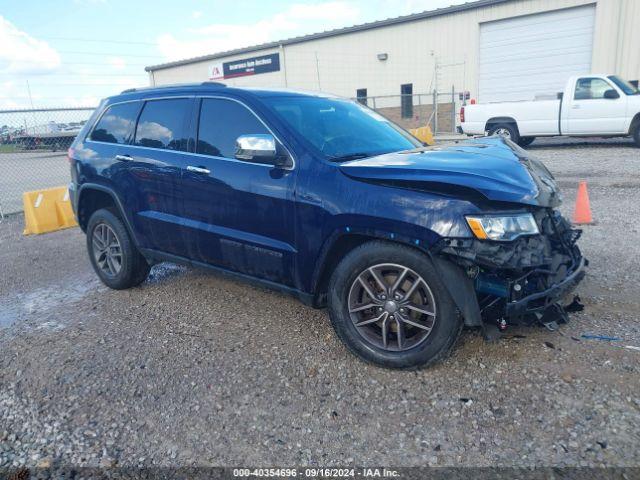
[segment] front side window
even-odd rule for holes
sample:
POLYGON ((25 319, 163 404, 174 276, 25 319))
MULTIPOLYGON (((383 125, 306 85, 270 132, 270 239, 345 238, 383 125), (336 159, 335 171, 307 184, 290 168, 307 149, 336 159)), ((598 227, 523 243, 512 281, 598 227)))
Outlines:
POLYGON ((264 134, 270 133, 252 112, 242 105, 234 101, 221 99, 210 99, 204 98, 201 104, 198 130, 197 153, 214 156, 235 159, 236 139, 241 135, 264 134))
POLYGON ((308 142, 329 161, 342 161, 354 158, 360 158, 415 148, 421 145, 420 142, 372 110, 356 102, 335 98, 301 96, 264 98, 265 103, 291 128, 308 142))
POLYGON ((580 78, 577 82, 574 98, 576 100, 605 99, 605 92, 613 88, 608 82, 600 78, 580 78))
POLYGON ((183 132, 185 115, 189 105, 190 99, 165 99, 161 100, 146 101, 137 124, 134 144, 138 146, 174 150, 186 150, 186 145, 187 141, 183 132))
POLYGON ((117 144, 123 144, 128 142, 140 106, 139 102, 129 102, 111 106, 104 113, 91 133, 90 140, 117 144))

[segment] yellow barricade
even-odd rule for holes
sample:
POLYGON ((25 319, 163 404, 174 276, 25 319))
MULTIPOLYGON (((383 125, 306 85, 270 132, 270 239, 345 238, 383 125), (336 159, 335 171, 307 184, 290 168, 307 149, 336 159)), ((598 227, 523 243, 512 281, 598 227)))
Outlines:
POLYGON ((25 219, 25 226, 24 235, 45 233, 76 226, 78 225, 73 214, 67 187, 57 187, 48 189, 28 192, 23 193, 23 199, 25 219))
POLYGON ((435 141, 430 126, 426 125, 428 126, 421 127, 414 129, 410 129, 409 132, 418 139, 428 145, 434 145, 435 141))

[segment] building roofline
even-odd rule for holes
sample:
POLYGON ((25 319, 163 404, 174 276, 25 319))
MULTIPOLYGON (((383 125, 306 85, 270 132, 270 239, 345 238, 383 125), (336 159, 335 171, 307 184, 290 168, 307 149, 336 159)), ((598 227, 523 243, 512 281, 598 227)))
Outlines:
POLYGON ((254 52, 319 39, 331 37, 415 21, 494 5, 509 2, 514 0, 479 0, 471 2, 402 16, 326 31, 250 46, 171 62, 144 67, 145 71, 149 72, 203 61, 207 61, 239 54, 254 52))

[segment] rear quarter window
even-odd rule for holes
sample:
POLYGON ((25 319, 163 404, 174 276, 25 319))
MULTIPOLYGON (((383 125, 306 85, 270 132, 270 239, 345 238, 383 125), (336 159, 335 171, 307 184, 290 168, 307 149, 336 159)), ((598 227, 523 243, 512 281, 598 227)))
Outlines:
POLYGON ((139 102, 128 102, 108 107, 90 134, 90 140, 109 143, 122 144, 127 143, 133 130, 140 104, 139 102))

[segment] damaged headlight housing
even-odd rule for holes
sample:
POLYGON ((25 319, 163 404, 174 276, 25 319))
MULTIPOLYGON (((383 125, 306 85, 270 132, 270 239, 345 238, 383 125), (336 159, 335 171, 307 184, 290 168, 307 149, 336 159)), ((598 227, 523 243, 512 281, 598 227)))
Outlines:
POLYGON ((535 220, 531 213, 524 213, 520 214, 498 215, 466 216, 467 222, 476 238, 483 240, 506 241, 513 240, 522 235, 532 235, 539 234, 539 230, 535 220))

